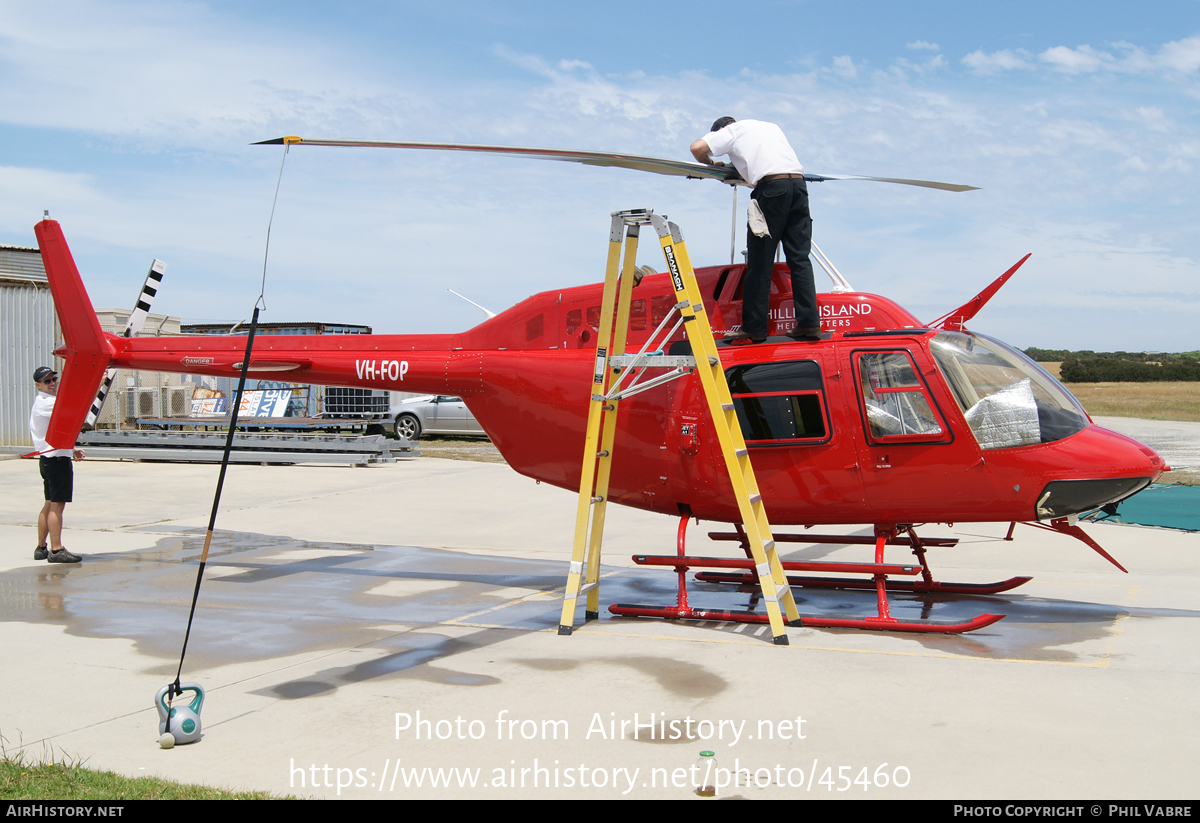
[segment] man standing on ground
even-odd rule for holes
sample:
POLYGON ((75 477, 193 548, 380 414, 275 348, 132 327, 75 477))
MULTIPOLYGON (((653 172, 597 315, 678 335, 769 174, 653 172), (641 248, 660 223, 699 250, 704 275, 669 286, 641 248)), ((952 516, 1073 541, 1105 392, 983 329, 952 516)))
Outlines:
POLYGON ((748 265, 743 289, 742 330, 725 335, 728 340, 748 339, 756 343, 764 341, 770 332, 770 291, 773 263, 778 243, 782 241, 790 271, 797 326, 786 334, 795 339, 818 339, 820 328, 812 264, 809 259, 812 227, 807 190, 802 167, 780 128, 774 124, 754 120, 736 121, 731 117, 722 117, 713 124, 709 135, 692 143, 689 150, 700 163, 713 164, 711 156, 728 155, 742 178, 754 188, 751 197, 751 219, 747 234, 748 265), (754 220, 756 209, 761 214, 762 222, 754 220))
POLYGON ((45 439, 55 403, 58 386, 58 374, 44 365, 36 370, 32 376, 39 392, 31 410, 30 431, 39 457, 40 471, 43 479, 45 502, 38 519, 38 543, 34 553, 34 560, 46 559, 50 563, 79 563, 81 558, 62 547, 61 532, 65 505, 73 500, 73 473, 72 460, 83 460, 84 452, 78 449, 51 449, 45 439), (51 543, 47 551, 47 537, 51 543))

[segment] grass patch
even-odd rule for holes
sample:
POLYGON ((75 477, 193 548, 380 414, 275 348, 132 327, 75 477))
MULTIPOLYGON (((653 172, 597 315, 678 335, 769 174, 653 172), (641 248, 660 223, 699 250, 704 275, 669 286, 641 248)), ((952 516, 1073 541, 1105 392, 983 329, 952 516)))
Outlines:
POLYGON ((238 792, 199 785, 183 784, 157 777, 128 778, 114 773, 91 769, 60 755, 58 763, 52 758, 46 762, 29 762, 21 752, 12 757, 5 753, 0 756, 0 799, 7 800, 252 800, 278 799, 266 792, 238 792))
MULTIPOLYGON (((1192 381, 1170 382, 1110 382, 1065 384, 1092 416, 1112 416, 1190 422, 1200 422, 1200 382, 1192 381)), ((1057 378, 1061 378, 1061 362, 1040 362, 1040 365, 1057 378)))
POLYGON ((1129 383, 1086 383, 1066 384, 1068 388, 1084 406, 1091 416, 1111 416, 1174 421, 1200 422, 1200 382, 1182 381, 1177 382, 1129 383))
POLYGON ((489 440, 480 438, 454 437, 422 437, 419 441, 419 446, 422 457, 462 460, 477 462, 498 463, 502 464, 506 462, 497 449, 489 440))

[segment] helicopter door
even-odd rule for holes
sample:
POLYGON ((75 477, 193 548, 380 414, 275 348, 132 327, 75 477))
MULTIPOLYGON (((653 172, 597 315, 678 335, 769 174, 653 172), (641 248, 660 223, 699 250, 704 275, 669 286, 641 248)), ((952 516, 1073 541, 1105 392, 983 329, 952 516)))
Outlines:
POLYGON ((955 513, 977 510, 981 500, 991 500, 994 494, 990 477, 981 464, 973 439, 955 438, 923 374, 937 374, 923 350, 895 349, 854 351, 850 354, 864 439, 860 445, 860 459, 867 500, 875 511, 879 522, 909 523, 915 520, 953 519, 955 513))
POLYGON ((848 512, 861 510, 863 491, 858 472, 846 470, 855 463, 855 446, 848 437, 836 437, 830 405, 845 405, 828 395, 820 361, 815 360, 794 360, 732 365, 725 370, 731 395, 746 444, 752 451, 752 460, 765 499, 800 499, 813 506, 821 514, 814 522, 848 516, 848 512))

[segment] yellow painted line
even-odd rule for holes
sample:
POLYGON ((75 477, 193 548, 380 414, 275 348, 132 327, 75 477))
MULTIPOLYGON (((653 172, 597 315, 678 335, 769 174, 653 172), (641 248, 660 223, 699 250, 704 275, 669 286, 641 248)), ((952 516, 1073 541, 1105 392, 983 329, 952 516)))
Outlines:
MULTIPOLYGON (((858 654, 866 654, 948 660, 1027 664, 1106 669, 1110 666, 1109 655, 1115 652, 1110 643, 1100 660, 1093 662, 1056 661, 1000 657, 983 657, 932 652, 890 651, 794 643, 789 636, 789 645, 783 649, 858 654)), ((741 634, 737 637, 688 637, 613 631, 586 622, 574 628, 574 633, 585 632, 597 636, 608 636, 693 643, 704 643, 724 645, 766 646, 764 639, 748 634, 741 634)), ((534 629, 506 625, 466 621, 520 603, 559 597, 566 587, 511 600, 504 603, 434 624, 484 629, 496 629, 534 633, 557 633, 557 627, 534 629)), ((1114 639, 1124 632, 1119 623, 1130 615, 1118 615, 1109 639, 1114 639)), ((757 630, 764 632, 764 637, 770 637, 769 626, 755 624, 757 630)), ((1129 584, 1096 584, 1081 583, 1068 585, 1127 586, 1129 584)), ((620 569, 601 575, 601 580, 627 570, 620 569)), ((1133 593, 1140 587, 1132 586, 1133 593)), ((729 621, 726 625, 739 625, 729 621)))
MULTIPOLYGON (((1094 662, 1075 662, 996 657, 982 657, 926 652, 890 651, 789 643, 787 647, 772 647, 781 650, 797 650, 878 655, 991 663, 1008 663, 1106 669, 1111 665, 1106 653, 1101 660, 1094 662)), ((763 639, 744 636, 734 637, 702 638, 612 631, 585 623, 575 628, 573 633, 578 634, 590 629, 587 633, 597 637, 620 637, 649 640, 662 640, 678 642, 764 647, 770 645, 763 639)), ((452 621, 442 621, 440 625, 461 626, 483 629, 517 631, 527 633, 557 633, 557 627, 530 629, 507 625, 461 622, 466 617, 452 621)), ((770 636, 768 631, 763 638, 770 636)))
POLYGON ((1120 624, 1130 616, 1127 614, 1117 615, 1108 638, 1109 642, 1106 647, 1106 651, 1103 657, 1107 659, 1109 655, 1115 653, 1113 642, 1116 638, 1122 635, 1125 627, 1120 624))
POLYGON ((1120 583, 1100 583, 1082 582, 1053 580, 1041 578, 1035 578, 1031 583, 1036 582, 1041 584, 1045 584, 1067 586, 1120 588, 1140 588, 1140 584, 1120 583))
MULTIPOLYGON (((1054 661, 1000 657, 981 657, 929 652, 888 651, 805 644, 796 644, 789 639, 789 645, 781 648, 793 650, 820 651, 859 654, 869 654, 964 661, 999 662, 1093 668, 1109 668, 1109 661, 1105 659, 1094 663, 1054 661)), ((597 635, 609 635, 636 638, 671 640, 682 642, 690 642, 761 646, 766 644, 760 639, 708 638, 686 638, 663 635, 650 635, 596 630, 590 633, 597 635)))
MULTIPOLYGON (((442 625, 454 627, 462 627, 495 630, 502 630, 526 633, 537 633, 541 632, 550 633, 557 633, 557 626, 552 628, 536 629, 510 625, 481 623, 451 622, 443 621, 442 623, 434 624, 430 624, 430 628, 442 625)), ((575 627, 577 633, 580 627, 575 627)))
MULTIPOLYGON (((513 599, 478 611, 444 621, 440 621, 439 625, 462 625, 477 626, 480 624, 470 624, 462 622, 479 616, 500 610, 519 603, 534 602, 541 600, 557 599, 565 594, 565 585, 563 588, 551 590, 513 599)), ((600 575, 599 580, 618 574, 624 570, 617 570, 600 575)), ((487 626, 481 626, 488 628, 513 628, 511 627, 487 626)))
MULTIPOLYGON (((1094 668, 1109 668, 1109 660, 1092 663, 1035 660, 1014 658, 980 657, 939 653, 890 651, 796 644, 789 639, 789 645, 785 647, 773 647, 790 650, 802 650, 870 654, 964 661, 999 662, 1094 668)), ((711 643, 761 646, 766 644, 762 641, 696 638, 684 638, 660 635, 649 635, 603 631, 596 631, 591 634, 653 639, 672 640, 683 642, 711 643)))

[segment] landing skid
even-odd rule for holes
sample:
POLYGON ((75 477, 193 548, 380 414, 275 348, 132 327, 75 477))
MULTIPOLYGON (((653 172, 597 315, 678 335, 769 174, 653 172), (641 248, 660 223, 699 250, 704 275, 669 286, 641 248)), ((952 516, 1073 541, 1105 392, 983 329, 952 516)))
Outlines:
MULTIPOLYGON (((930 547, 952 547, 958 544, 958 538, 920 538, 912 525, 897 527, 894 534, 888 533, 873 537, 861 535, 778 534, 774 536, 777 542, 796 542, 843 545, 877 545, 886 538, 886 545, 908 545, 920 563, 920 580, 903 580, 885 579, 885 590, 900 592, 986 595, 1009 591, 1030 581, 1033 577, 1019 576, 993 583, 949 583, 935 580, 925 558, 925 550, 930 547)), ((798 571, 858 572, 891 575, 914 575, 918 573, 913 566, 873 568, 873 564, 844 564, 824 562, 792 562, 781 563, 785 572, 798 571)), ((787 576, 788 584, 795 586, 857 590, 877 589, 876 579, 787 576)), ((718 572, 699 572, 695 579, 705 582, 750 585, 755 582, 751 576, 718 572)), ((744 543, 743 529, 735 525, 737 532, 709 532, 710 539, 744 543)), ((735 562, 719 564, 726 567, 750 568, 735 562)), ((1011 540, 1015 523, 1010 525, 1006 540, 1011 540)))
MULTIPOLYGON (((838 628, 921 633, 961 634, 983 628, 1003 619, 1004 615, 984 614, 965 622, 940 621, 936 620, 903 621, 892 618, 869 617, 861 618, 826 618, 801 614, 798 626, 812 628, 838 628)), ((610 612, 624 616, 703 620, 766 624, 770 622, 768 616, 761 613, 745 611, 724 611, 663 606, 659 607, 633 604, 615 604, 610 607, 610 612)))
MULTIPOLYGON (((1028 576, 1019 576, 995 583, 957 583, 916 581, 886 580, 885 587, 888 592, 895 592, 986 595, 1002 593, 1017 588, 1033 579, 1028 576)), ((824 588, 850 590, 872 590, 876 588, 874 581, 864 579, 829 577, 810 577, 787 575, 788 585, 812 588, 824 588)), ((750 575, 715 572, 700 572, 695 575, 695 579, 702 582, 744 585, 757 585, 757 579, 750 575)), ((788 572, 791 564, 784 562, 783 567, 788 572)))
POLYGON ((902 621, 892 618, 872 617, 841 619, 801 616, 802 625, 817 628, 837 628, 919 633, 961 634, 977 630, 993 624, 1003 619, 1005 615, 982 614, 969 621, 956 623, 948 621, 925 620, 919 621, 902 621))
MULTIPOLYGON (((923 633, 959 634, 983 628, 1003 619, 1004 615, 982 614, 964 622, 932 620, 904 621, 890 616, 887 591, 988 594, 1009 590, 1029 581, 1030 577, 1015 577, 995 584, 965 584, 943 583, 934 580, 924 557, 925 545, 955 545, 956 540, 942 539, 922 541, 910 526, 877 527, 875 538, 860 536, 838 537, 813 535, 813 542, 875 543, 875 563, 811 562, 790 562, 782 564, 784 571, 820 571, 869 574, 871 579, 788 576, 789 585, 852 589, 875 589, 878 597, 878 614, 874 616, 836 618, 801 614, 799 624, 811 628, 835 628, 923 633), (883 559, 884 547, 890 544, 910 545, 921 565, 884 564, 883 559), (889 580, 889 575, 920 576, 917 580, 903 581, 889 580)), ((685 554, 685 536, 688 517, 682 516, 678 532, 678 553, 674 556, 635 555, 632 560, 640 565, 673 567, 678 576, 677 604, 673 606, 614 604, 608 608, 611 613, 622 616, 752 623, 768 623, 767 614, 750 611, 723 611, 692 608, 687 601, 686 574, 693 566, 754 571, 753 558, 692 557, 685 554)), ((758 579, 751 573, 718 571, 697 573, 696 579, 708 582, 758 586, 758 579)), ((738 527, 737 533, 709 534, 715 539, 738 540, 746 547, 744 532, 738 527)), ((799 535, 775 535, 775 541, 798 542, 808 539, 799 535)))

